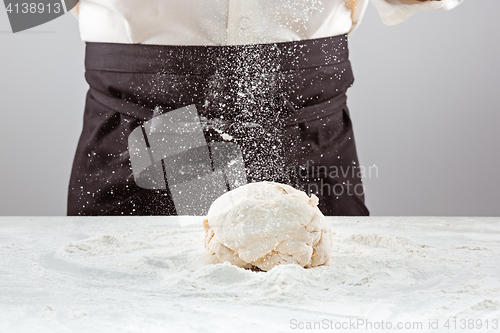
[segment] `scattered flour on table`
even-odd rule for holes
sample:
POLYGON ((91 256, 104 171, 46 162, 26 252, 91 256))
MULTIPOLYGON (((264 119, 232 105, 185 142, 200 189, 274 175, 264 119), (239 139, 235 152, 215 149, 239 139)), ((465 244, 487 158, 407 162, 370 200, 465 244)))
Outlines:
POLYGON ((305 269, 293 264, 277 266, 266 272, 247 270, 225 263, 207 264, 204 257, 204 232, 201 217, 198 226, 181 227, 171 219, 144 217, 132 220, 125 218, 52 222, 45 218, 46 226, 33 225, 31 229, 14 223, 0 234, 0 319, 0 331, 11 331, 8 323, 17 323, 27 331, 39 330, 45 332, 74 330, 103 331, 130 331, 131 325, 150 331, 164 332, 165 327, 177 332, 221 331, 220 323, 267 332, 287 331, 290 318, 307 321, 329 319, 341 321, 351 318, 391 321, 421 321, 425 324, 430 319, 468 318, 485 319, 500 318, 500 247, 498 243, 499 227, 497 219, 386 218, 382 217, 361 219, 345 218, 329 218, 327 222, 332 230, 331 260, 325 265, 305 269))
MULTIPOLYGON (((83 280, 92 280, 92 284, 107 284, 110 277, 114 278, 113 286, 138 293, 144 284, 150 287, 153 282, 161 295, 183 299, 194 304, 200 301, 222 301, 226 304, 243 301, 247 304, 302 307, 305 312, 322 311, 327 308, 339 311, 355 307, 358 314, 363 315, 363 304, 383 299, 387 311, 410 311, 413 307, 405 308, 405 295, 420 298, 423 304, 431 305, 431 310, 422 310, 422 314, 434 316, 455 314, 460 311, 466 314, 473 314, 482 308, 498 310, 499 297, 484 298, 490 292, 498 296, 498 290, 488 290, 489 281, 480 274, 474 272, 475 266, 472 256, 478 253, 469 248, 462 249, 432 246, 413 241, 409 238, 372 233, 368 234, 352 234, 333 232, 331 260, 327 265, 305 269, 297 265, 280 265, 267 272, 247 270, 227 263, 207 264, 204 257, 204 231, 197 228, 143 230, 95 235, 78 241, 74 241, 59 249, 51 260, 46 261, 42 268, 54 275, 76 274, 83 280), (484 299, 466 308, 458 309, 453 305, 459 295, 476 293, 484 299), (66 272, 60 268, 65 262, 67 266, 66 272), (140 280, 148 277, 152 280, 140 280)), ((372 308, 365 308, 365 313, 371 313, 372 308)))

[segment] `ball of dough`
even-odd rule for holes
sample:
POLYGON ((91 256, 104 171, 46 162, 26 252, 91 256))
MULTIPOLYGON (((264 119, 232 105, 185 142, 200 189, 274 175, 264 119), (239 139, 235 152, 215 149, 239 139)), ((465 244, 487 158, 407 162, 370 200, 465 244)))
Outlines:
POLYGON ((245 268, 257 268, 267 271, 280 264, 297 264, 303 267, 313 267, 326 264, 331 254, 332 235, 324 216, 318 208, 318 198, 313 194, 309 198, 306 193, 287 185, 270 182, 249 183, 224 194, 214 201, 210 208, 204 223, 206 233, 205 238, 206 257, 209 263, 218 263, 229 262, 234 265, 245 268))

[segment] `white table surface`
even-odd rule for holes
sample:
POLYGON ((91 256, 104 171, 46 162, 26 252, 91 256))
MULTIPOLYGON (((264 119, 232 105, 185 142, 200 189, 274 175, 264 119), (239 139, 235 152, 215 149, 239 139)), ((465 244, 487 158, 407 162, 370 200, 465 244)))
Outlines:
POLYGON ((314 331, 307 327, 317 327, 317 331, 466 332, 500 332, 500 218, 430 217, 357 217, 327 218, 334 233, 333 259, 327 266, 307 270, 294 265, 280 266, 268 272, 247 271, 227 264, 207 265, 204 260, 203 231, 200 217, 185 217, 184 221, 195 223, 182 227, 175 217, 0 217, 0 332, 281 332, 314 331), (398 324, 417 323, 414 330, 393 328, 398 324), (469 326, 462 329, 465 320, 469 326), (389 322, 393 329, 386 329, 389 322))

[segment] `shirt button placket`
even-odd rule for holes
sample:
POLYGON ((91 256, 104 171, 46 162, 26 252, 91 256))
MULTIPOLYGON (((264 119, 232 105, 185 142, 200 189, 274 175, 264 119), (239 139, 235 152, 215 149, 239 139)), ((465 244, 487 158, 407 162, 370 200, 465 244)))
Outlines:
POLYGON ((255 35, 254 31, 256 24, 256 18, 255 11, 259 8, 259 4, 257 0, 229 0, 228 35, 228 44, 245 44, 254 43, 255 39, 255 35))
POLYGON ((247 17, 242 17, 240 21, 240 27, 243 31, 244 30, 250 27, 251 23, 250 19, 247 17))

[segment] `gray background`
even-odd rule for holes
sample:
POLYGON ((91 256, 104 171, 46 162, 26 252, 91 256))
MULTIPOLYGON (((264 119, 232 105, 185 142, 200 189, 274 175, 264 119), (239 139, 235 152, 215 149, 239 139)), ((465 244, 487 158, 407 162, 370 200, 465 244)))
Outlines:
MULTIPOLYGON (((348 104, 353 119, 360 163, 366 167, 376 165, 379 174, 365 179, 367 205, 373 215, 500 216, 498 188, 500 181, 499 125, 500 121, 500 70, 497 62, 500 58, 499 31, 500 0, 466 1, 452 11, 419 12, 400 25, 389 27, 382 24, 374 7, 370 4, 363 22, 350 37, 351 59, 356 80, 350 91, 348 104)), ((87 84, 84 79, 84 43, 80 40, 77 21, 69 14, 27 32, 11 34, 5 10, 0 10, 0 105, 2 118, 0 122, 0 215, 65 215, 66 193, 72 160, 81 128, 87 84)))

